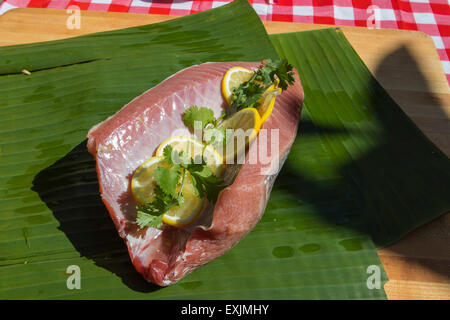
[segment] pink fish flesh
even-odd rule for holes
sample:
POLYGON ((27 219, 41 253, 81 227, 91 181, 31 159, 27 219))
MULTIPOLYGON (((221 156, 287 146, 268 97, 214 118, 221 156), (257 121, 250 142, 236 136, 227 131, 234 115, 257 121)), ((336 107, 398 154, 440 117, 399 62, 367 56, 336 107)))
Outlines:
MULTIPOLYGON (((102 199, 109 212, 119 234, 125 241, 133 264, 138 272, 148 281, 164 286, 174 283, 195 269, 222 255, 236 244, 253 229, 262 216, 277 172, 268 175, 260 174, 267 163, 249 161, 249 155, 258 144, 261 134, 254 140, 250 147, 244 163, 240 167, 233 183, 221 192, 216 203, 205 217, 200 218, 196 225, 190 228, 176 228, 165 224, 161 229, 150 228, 140 229, 136 223, 136 204, 130 189, 130 180, 135 170, 145 161, 152 156, 159 145, 176 131, 185 127, 181 116, 191 105, 204 106, 212 109, 217 117, 226 104, 221 92, 221 81, 226 71, 233 66, 241 66, 255 70, 261 63, 233 62, 224 63, 206 63, 190 67, 178 72, 133 100, 112 116, 92 128, 88 134, 88 150, 96 159, 96 165, 102 199)), ((277 97, 273 112, 264 124, 265 129, 278 129, 279 147, 278 152, 270 152, 269 163, 278 160, 281 166, 288 153, 295 138, 303 99, 303 92, 297 72, 296 82, 277 97)), ((267 134, 267 145, 271 144, 271 135, 267 134)))

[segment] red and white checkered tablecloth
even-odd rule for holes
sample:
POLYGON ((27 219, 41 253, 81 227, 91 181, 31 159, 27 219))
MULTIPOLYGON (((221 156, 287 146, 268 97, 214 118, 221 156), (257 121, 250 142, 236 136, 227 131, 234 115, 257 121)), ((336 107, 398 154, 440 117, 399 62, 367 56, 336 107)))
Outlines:
MULTIPOLYGON (((434 42, 448 80, 450 84, 450 0, 250 0, 250 2, 262 20, 281 21, 368 27, 415 30, 421 31, 430 35, 434 42)), ((89 10, 140 13, 175 15, 187 15, 217 7, 231 2, 231 0, 216 1, 212 0, 195 0, 191 1, 177 0, 5 0, 0 7, 0 15, 11 9, 19 7, 50 8, 65 9, 73 5, 77 6, 82 10, 89 10)))

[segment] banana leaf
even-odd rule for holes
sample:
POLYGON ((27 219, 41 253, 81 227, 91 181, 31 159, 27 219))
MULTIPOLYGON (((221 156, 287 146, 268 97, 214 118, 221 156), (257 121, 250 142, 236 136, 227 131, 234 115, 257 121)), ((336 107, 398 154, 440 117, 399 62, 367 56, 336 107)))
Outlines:
POLYGON ((229 5, 163 23, 96 34, 58 41, 0 48, 0 227, 0 298, 87 299, 374 299, 386 298, 382 287, 387 278, 376 252, 372 237, 379 243, 389 243, 417 225, 448 209, 441 193, 432 198, 430 189, 421 194, 422 208, 432 208, 432 213, 418 209, 409 216, 405 213, 409 197, 418 195, 413 179, 426 179, 425 174, 430 172, 432 187, 446 182, 448 163, 408 120, 373 78, 341 34, 333 31, 315 31, 268 37, 257 15, 246 0, 237 0, 229 5), (85 137, 88 129, 112 114, 133 98, 182 68, 202 62, 238 60, 256 61, 287 56, 300 72, 307 97, 297 139, 275 185, 263 219, 249 235, 228 253, 194 272, 173 286, 162 288, 146 283, 132 266, 122 240, 117 234, 99 197, 94 159, 87 153, 85 137), (392 172, 406 155, 394 152, 399 142, 407 143, 410 137, 418 153, 433 151, 438 155, 410 157, 408 167, 422 170, 419 176, 413 174, 406 180, 392 172), (66 282, 70 274, 66 272, 70 265, 80 266, 81 274, 81 289, 68 290, 66 282), (391 181, 384 180, 368 168, 380 161, 391 181), (374 266, 379 270, 379 287, 370 289, 368 281, 374 266), (384 154, 376 148, 386 145, 392 153, 384 154), (387 185, 385 192, 375 188, 380 181, 387 185), (32 72, 28 77, 20 72, 23 68, 32 72))
MULTIPOLYGON (((353 189, 351 197, 357 199, 358 211, 363 215, 366 227, 364 232, 370 235, 377 246, 382 247, 393 243, 412 230, 450 210, 450 159, 430 141, 408 117, 371 74, 345 37, 340 29, 326 29, 307 32, 272 35, 270 37, 280 56, 288 59, 298 69, 302 79, 306 97, 304 105, 305 111, 315 125, 322 128, 319 132, 328 154, 335 160, 338 178, 332 188, 353 189)), ((327 186, 309 181, 314 194, 327 193, 331 189, 327 186)), ((321 202, 310 198, 310 203, 320 208, 321 202)), ((303 140, 299 140, 300 148, 303 140)))

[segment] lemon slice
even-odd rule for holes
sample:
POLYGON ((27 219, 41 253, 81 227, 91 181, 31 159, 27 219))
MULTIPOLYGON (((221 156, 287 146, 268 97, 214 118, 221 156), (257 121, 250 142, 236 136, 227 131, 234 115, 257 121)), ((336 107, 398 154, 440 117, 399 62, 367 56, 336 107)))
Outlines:
POLYGON ((203 210, 206 204, 206 198, 200 198, 196 195, 195 191, 190 174, 187 171, 185 179, 183 186, 183 190, 181 192, 184 198, 184 204, 180 207, 176 206, 171 209, 164 214, 162 218, 162 221, 167 224, 177 227, 181 227, 190 224, 197 219, 200 214, 203 210))
MULTIPOLYGON (((166 212, 162 217, 162 221, 167 224, 178 227, 187 225, 195 221, 202 211, 206 203, 206 198, 199 198, 196 194, 190 175, 187 171, 183 185, 183 190, 181 190, 184 200, 183 206, 175 206, 166 212)), ((162 165, 168 167, 168 164, 165 162, 163 157, 152 157, 139 167, 135 172, 131 181, 131 191, 137 203, 141 205, 153 201, 156 184, 156 180, 153 176, 157 167, 162 165)), ((180 192, 181 187, 181 183, 177 188, 177 192, 180 192)))
MULTIPOLYGON (((232 92, 232 88, 237 87, 244 82, 249 80, 254 72, 243 67, 231 67, 225 74, 222 81, 222 92, 229 105, 231 102, 232 92)), ((258 108, 259 113, 261 117, 262 123, 264 123, 270 115, 273 109, 276 97, 282 90, 278 88, 279 80, 280 79, 276 78, 274 83, 264 92, 262 97, 259 102, 261 104, 258 108)))
POLYGON ((233 67, 228 70, 225 74, 222 80, 222 94, 229 105, 231 102, 232 88, 237 87, 244 82, 249 80, 253 74, 252 70, 245 69, 247 68, 236 66, 238 67, 233 67))
POLYGON ((152 157, 141 165, 135 172, 131 180, 131 189, 133 196, 138 204, 142 205, 153 200, 153 197, 156 180, 153 176, 157 167, 165 164, 162 157, 152 157))
POLYGON ((233 129, 233 135, 227 140, 227 144, 222 151, 223 157, 223 161, 227 163, 232 163, 233 160, 242 155, 249 143, 255 138, 258 133, 262 123, 259 113, 255 108, 245 108, 236 113, 231 117, 221 122, 218 126, 228 129, 233 129))
POLYGON ((257 109, 261 117, 261 122, 263 123, 267 120, 271 113, 272 113, 275 102, 276 96, 282 92, 281 88, 276 88, 274 84, 265 91, 262 98, 261 97, 260 105, 257 109))
POLYGON ((221 174, 223 167, 223 160, 219 153, 211 146, 209 145, 205 147, 203 143, 196 139, 191 137, 183 136, 174 136, 169 138, 162 143, 161 144, 156 151, 156 156, 163 157, 164 148, 169 145, 175 150, 179 152, 184 151, 190 157, 195 160, 199 156, 203 154, 203 158, 208 166, 211 168, 213 173, 217 175, 221 174))

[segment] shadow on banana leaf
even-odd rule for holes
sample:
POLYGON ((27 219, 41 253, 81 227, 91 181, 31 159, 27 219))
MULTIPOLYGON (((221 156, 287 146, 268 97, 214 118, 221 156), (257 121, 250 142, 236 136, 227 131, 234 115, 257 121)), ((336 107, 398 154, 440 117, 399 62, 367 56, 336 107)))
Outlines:
MULTIPOLYGON (((375 244, 380 247, 391 245, 388 249, 400 256, 413 257, 410 263, 416 263, 444 277, 449 277, 448 268, 443 261, 447 255, 448 243, 441 243, 448 240, 433 235, 414 237, 420 230, 415 229, 449 211, 450 201, 448 194, 450 187, 450 161, 444 153, 429 142, 423 133, 416 128, 408 118, 404 117, 402 110, 394 106, 395 102, 389 96, 382 94, 381 87, 374 79, 369 84, 372 91, 371 106, 373 121, 377 123, 378 130, 375 136, 366 135, 368 141, 376 141, 374 145, 366 150, 351 145, 359 138, 367 133, 363 131, 349 132, 345 125, 334 132, 329 132, 311 122, 309 128, 300 127, 299 135, 289 158, 280 174, 274 188, 291 194, 314 208, 314 212, 329 224, 340 224, 371 236, 375 244), (330 182, 326 175, 314 176, 308 171, 311 167, 308 161, 303 161, 308 157, 317 161, 330 156, 329 162, 323 161, 318 165, 334 167, 337 169, 330 182), (328 150, 328 154, 309 148, 305 143, 308 134, 321 136, 319 140, 328 150), (336 167, 335 152, 350 152, 349 160, 336 167), (302 161, 306 162, 306 166, 298 165, 302 161), (336 139, 338 133, 342 137, 336 139), (286 180, 294 183, 285 183, 286 180)), ((400 90, 394 98, 411 114, 418 114, 419 124, 421 119, 447 118, 438 98, 433 96, 426 80, 407 48, 401 47, 390 54, 378 65, 375 74, 381 83, 389 87, 408 88, 417 91, 404 93, 400 90), (392 78, 392 71, 397 65, 406 68, 411 76, 406 79, 392 78)), ((440 134, 450 137, 450 127, 440 129, 440 134)), ((314 110, 308 110, 307 104, 302 117, 314 114, 314 110)))
POLYGON ((80 255, 92 260, 99 266, 119 276, 126 285, 134 290, 142 292, 149 292, 160 289, 160 287, 146 282, 134 268, 129 258, 125 243, 118 235, 114 225, 100 197, 99 188, 94 159, 87 149, 85 140, 77 146, 65 156, 37 174, 33 182, 33 190, 38 193, 41 198, 52 211, 55 217, 60 223, 59 229, 64 232, 80 255))
MULTIPOLYGON (((337 167, 337 175, 325 180, 301 169, 298 165, 304 155, 317 162, 323 154, 306 153, 305 142, 312 138, 339 139, 333 143, 338 146, 359 133, 349 128, 318 125, 314 123, 303 113, 298 136, 290 155, 275 184, 274 191, 289 194, 314 208, 314 212, 330 225, 341 225, 372 236, 377 245, 391 244, 416 227, 448 210, 448 203, 442 193, 430 194, 430 190, 436 191, 436 184, 449 183, 448 163, 444 166, 438 150, 426 143, 410 144, 418 141, 417 135, 410 142, 411 134, 415 129, 406 121, 406 125, 398 126, 399 109, 389 107, 393 102, 380 92, 379 85, 374 81, 371 85, 375 92, 372 103, 373 116, 381 129, 381 134, 377 144, 337 167), (426 164, 423 169, 420 164, 426 164)), ((98 265, 119 276, 125 284, 135 291, 150 292, 160 288, 146 283, 133 267, 122 239, 118 236, 110 217, 100 198, 94 160, 86 148, 85 140, 64 157, 38 174, 33 181, 33 188, 52 211, 63 231, 81 255, 93 260, 98 265)), ((434 112, 443 112, 438 100, 426 93, 427 84, 412 57, 403 47, 384 59, 378 67, 376 75, 382 78, 387 68, 391 68, 390 61, 406 56, 414 77, 405 81, 416 81, 413 85, 423 86, 424 100, 432 103, 434 112)), ((336 165, 333 155, 328 153, 329 165, 336 165)), ((439 267, 427 266, 443 273, 439 267)))
MULTIPOLYGON (((442 215, 450 213, 450 199, 448 191, 450 187, 450 128, 448 124, 450 119, 445 109, 449 106, 441 104, 443 100, 431 93, 431 84, 427 80, 424 75, 428 70, 421 68, 407 47, 401 47, 384 58, 375 71, 375 76, 383 86, 408 89, 392 91, 391 95, 401 106, 403 110, 414 116, 414 121, 423 132, 419 132, 420 136, 425 134, 435 144, 432 149, 425 148, 425 144, 414 144, 408 132, 396 133, 402 137, 398 141, 409 145, 412 152, 399 155, 400 151, 394 142, 388 139, 385 144, 376 149, 379 153, 374 156, 384 160, 374 165, 371 153, 360 159, 355 163, 368 167, 376 165, 378 168, 389 168, 375 179, 374 174, 362 176, 361 180, 366 179, 372 186, 371 192, 377 183, 382 183, 381 179, 390 180, 390 189, 386 188, 383 194, 371 199, 373 208, 380 200, 380 196, 386 197, 385 205, 391 201, 395 203, 401 202, 404 212, 397 221, 404 224, 392 223, 392 227, 384 230, 391 233, 390 241, 383 242, 379 241, 382 245, 390 244, 388 249, 399 256, 416 258, 409 260, 408 265, 412 268, 414 263, 423 268, 433 271, 438 278, 445 282, 450 281, 450 270, 448 264, 448 249, 450 245, 448 235, 439 231, 445 228, 442 215), (387 163, 388 159, 382 153, 387 150, 395 154, 397 162, 395 167, 389 167, 387 163), (407 71, 408 77, 393 77, 391 72, 400 66, 407 71), (395 198, 395 188, 396 184, 398 190, 405 190, 402 197, 395 198), (406 171, 411 174, 407 176, 399 175, 406 171), (392 172, 393 168, 399 168, 399 173, 392 172), (415 222, 408 224, 407 220, 415 222)), ((388 205, 379 210, 384 210, 395 219, 396 213, 388 205)), ((373 226, 377 223, 374 210, 371 211, 373 226)), ((395 129, 396 125, 392 120, 386 127, 395 129)), ((382 119, 390 116, 379 113, 382 119)), ((381 107, 385 101, 376 101, 381 107)), ((366 188, 362 183, 359 188, 366 188)))

